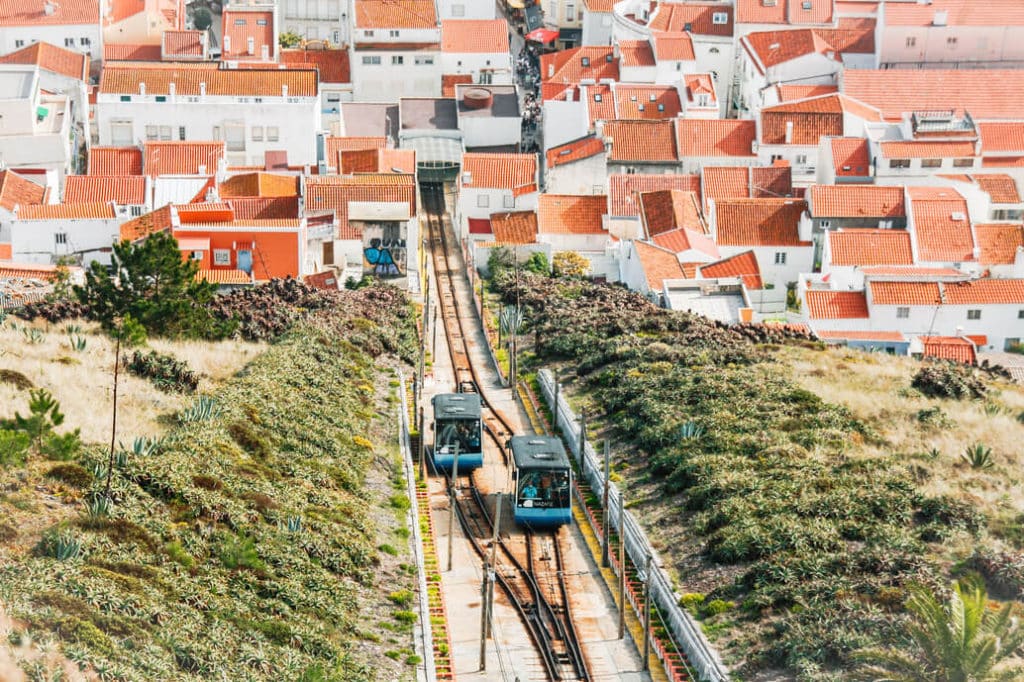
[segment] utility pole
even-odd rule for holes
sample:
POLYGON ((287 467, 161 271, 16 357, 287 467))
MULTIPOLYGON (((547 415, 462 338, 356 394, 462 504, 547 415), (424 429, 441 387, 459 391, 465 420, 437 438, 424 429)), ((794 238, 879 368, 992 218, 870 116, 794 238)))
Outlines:
POLYGON ((457 439, 454 448, 454 457, 453 472, 450 488, 449 540, 448 545, 448 563, 447 570, 450 572, 453 566, 453 544, 457 498, 458 470, 458 461, 460 444, 457 439))
POLYGON ((501 493, 496 493, 496 501, 495 518, 490 557, 488 561, 485 561, 482 606, 481 636, 480 651, 480 671, 486 670, 486 640, 492 636, 493 603, 497 548, 499 540, 503 498, 501 493))
POLYGON ((438 310, 436 305, 433 310, 432 331, 432 342, 431 349, 433 361, 437 362, 436 340, 437 332, 437 318, 438 310))
POLYGON ((602 527, 602 556, 601 563, 602 567, 609 567, 609 531, 611 510, 609 508, 610 457, 610 440, 605 438, 604 447, 604 466, 603 489, 603 497, 602 508, 603 512, 602 527))
POLYGON ((652 563, 652 556, 648 555, 646 559, 645 578, 645 584, 643 606, 643 635, 644 639, 643 654, 643 670, 649 670, 650 634, 650 590, 652 563))
POLYGON ((623 639, 625 635, 625 615, 626 609, 625 586, 626 575, 625 554, 624 512, 625 506, 624 493, 621 485, 619 491, 618 529, 619 545, 619 601, 620 605, 618 629, 618 638, 623 639))
POLYGON ((426 459, 427 457, 427 443, 425 431, 425 416, 423 406, 420 406, 419 413, 420 454, 420 472, 421 480, 425 483, 427 475, 426 459))
POLYGON ((483 580, 481 590, 481 615, 480 638, 479 661, 479 671, 486 671, 486 650, 487 634, 489 618, 489 598, 491 567, 485 559, 483 569, 483 580))

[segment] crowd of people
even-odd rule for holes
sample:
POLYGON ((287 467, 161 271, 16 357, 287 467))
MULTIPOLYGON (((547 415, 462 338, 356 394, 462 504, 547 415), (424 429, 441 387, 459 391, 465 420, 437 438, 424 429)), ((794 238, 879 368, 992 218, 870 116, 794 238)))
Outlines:
POLYGON ((528 42, 517 57, 515 66, 518 79, 522 83, 525 92, 523 106, 522 124, 523 128, 523 152, 539 151, 539 146, 536 140, 536 135, 542 115, 540 96, 540 80, 539 57, 535 46, 528 42))

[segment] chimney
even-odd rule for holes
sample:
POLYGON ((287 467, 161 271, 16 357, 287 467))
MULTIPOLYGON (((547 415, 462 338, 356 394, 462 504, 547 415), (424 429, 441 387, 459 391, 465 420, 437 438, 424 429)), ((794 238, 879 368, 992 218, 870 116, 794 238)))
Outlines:
POLYGON ((231 40, 230 36, 223 36, 223 53, 226 55, 231 52, 231 40))
POLYGON ((265 45, 261 45, 261 58, 265 61, 269 60, 269 46, 265 45))
POLYGON ((793 137, 793 127, 794 125, 792 121, 787 121, 785 128, 785 144, 791 144, 793 137))
POLYGON ((201 81, 200 86, 200 95, 201 97, 205 97, 206 93, 206 83, 201 81))
POLYGON ((251 55, 255 55, 255 44, 253 35, 247 38, 247 54, 251 55))
POLYGON ((145 82, 140 82, 139 85, 139 94, 144 96, 146 93, 146 87, 145 82))
POLYGON ((936 10, 934 14, 933 25, 939 27, 947 25, 948 21, 948 11, 944 10, 936 10))
POLYGON ((170 82, 168 87, 169 95, 173 97, 176 93, 176 85, 174 82, 170 82))
POLYGON ((55 12, 56 7, 54 3, 50 2, 45 2, 43 6, 45 16, 53 16, 55 12))
POLYGON ((280 95, 284 98, 288 98, 288 88, 287 84, 282 84, 282 95, 280 95))

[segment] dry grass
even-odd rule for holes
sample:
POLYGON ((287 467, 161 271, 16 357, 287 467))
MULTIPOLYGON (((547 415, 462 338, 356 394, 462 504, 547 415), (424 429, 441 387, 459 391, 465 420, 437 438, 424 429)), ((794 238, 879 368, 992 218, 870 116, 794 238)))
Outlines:
MULTIPOLYGON (((64 325, 47 325, 39 321, 29 325, 17 319, 18 330, 13 329, 10 318, 0 328, 0 369, 14 370, 23 374, 37 387, 48 388, 60 402, 67 428, 81 428, 83 440, 88 443, 109 443, 111 422, 113 342, 93 324, 78 322, 88 343, 83 352, 72 349, 64 325), (41 343, 30 343, 23 328, 38 329, 44 333, 41 343)), ((192 396, 161 392, 149 382, 121 371, 119 381, 118 435, 125 443, 140 435, 156 436, 165 429, 159 417, 173 413, 192 402, 192 396)), ((211 342, 152 340, 148 347, 187 362, 192 369, 201 375, 200 392, 208 392, 237 372, 266 348, 265 344, 236 341, 211 342)), ((29 392, 0 382, 0 417, 12 417, 15 411, 26 411, 29 392)))
POLYGON ((985 401, 961 401, 927 398, 910 389, 912 377, 921 365, 911 358, 875 355, 846 349, 819 351, 787 347, 779 353, 779 361, 793 368, 792 377, 804 387, 828 401, 847 406, 854 415, 876 429, 883 445, 863 445, 858 450, 866 454, 894 453, 921 462, 919 482, 924 493, 951 494, 972 500, 988 513, 1024 508, 1024 452, 1020 447, 1024 434, 1024 425, 1017 421, 1016 416, 1024 412, 1024 387, 1005 381, 988 381, 989 395, 985 401), (995 466, 987 471, 974 471, 960 458, 965 449, 976 442, 992 448, 995 466), (918 419, 919 411, 939 407, 945 418, 945 425, 928 425, 918 419), (928 454, 934 450, 940 454, 933 461, 928 454))

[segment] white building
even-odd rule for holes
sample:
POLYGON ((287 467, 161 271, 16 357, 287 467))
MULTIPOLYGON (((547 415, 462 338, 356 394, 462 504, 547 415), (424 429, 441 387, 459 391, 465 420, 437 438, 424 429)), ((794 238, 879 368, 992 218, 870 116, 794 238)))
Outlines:
POLYGON ((739 56, 740 62, 741 94, 736 106, 748 116, 756 116, 762 107, 775 103, 769 99, 774 92, 773 85, 781 83, 807 85, 836 85, 837 75, 843 68, 841 58, 836 50, 811 29, 751 33, 741 38, 739 56))
POLYGON ((456 219, 460 229, 460 237, 465 238, 492 240, 488 233, 476 234, 471 232, 471 220, 488 219, 492 214, 537 209, 539 193, 537 156, 533 154, 483 153, 465 153, 462 159, 456 219))
POLYGON ((595 136, 589 136, 550 149, 545 153, 544 188, 546 192, 560 194, 607 194, 607 172, 604 142, 595 136))
POLYGON ((42 42, 98 56, 102 54, 102 41, 99 0, 81 0, 77 2, 57 2, 53 0, 19 0, 6 3, 0 9, 0 55, 28 46, 35 42, 42 42))
POLYGON ((613 21, 613 8, 616 0, 581 0, 582 12, 581 22, 582 28, 582 45, 612 45, 613 21))
POLYGON ((266 152, 285 150, 291 164, 316 164, 316 131, 323 129, 316 70, 254 69, 215 69, 187 66, 171 69, 161 67, 108 65, 103 71, 97 96, 96 115, 100 145, 131 146, 148 139, 164 139, 162 133, 156 138, 150 133, 168 129, 172 140, 223 140, 227 146, 229 165, 263 166, 266 152))
POLYGON ((401 97, 438 97, 441 93, 440 41, 441 35, 434 0, 408 0, 398 3, 387 0, 357 0, 355 4, 355 19, 352 30, 351 65, 354 99, 358 102, 393 101, 401 97))
POLYGON ((105 265, 110 264, 110 247, 119 240, 120 232, 119 225, 125 219, 118 216, 113 203, 89 203, 85 204, 59 204, 18 206, 11 217, 0 222, 0 242, 11 243, 12 260, 30 263, 52 264, 59 258, 70 258, 87 266, 93 259, 105 265))
POLYGON ((492 20, 497 17, 497 8, 495 3, 479 2, 472 0, 437 0, 437 11, 441 20, 458 19, 492 20))
POLYGON ((463 135, 463 141, 467 150, 494 148, 518 149, 522 134, 522 122, 517 85, 457 85, 456 92, 458 126, 463 135))
POLYGON ((72 100, 69 96, 44 94, 40 84, 40 70, 34 66, 0 64, 0 158, 7 169, 35 169, 54 174, 58 180, 71 169, 81 136, 73 134, 72 100))
POLYGON ((441 31, 441 50, 440 59, 441 73, 448 75, 469 75, 475 84, 513 84, 513 71, 509 45, 508 24, 504 19, 478 20, 453 20, 442 20, 441 31))
POLYGON ((333 46, 348 46, 350 26, 349 19, 352 15, 351 0, 281 0, 278 7, 282 30, 296 34, 308 40, 325 40, 333 46))
POLYGON ((783 289, 790 283, 798 280, 800 273, 812 272, 814 251, 811 239, 810 222, 800 220, 806 209, 806 202, 791 199, 730 199, 713 202, 709 222, 715 242, 722 256, 726 257, 752 250, 756 256, 762 278, 766 286, 783 289))

